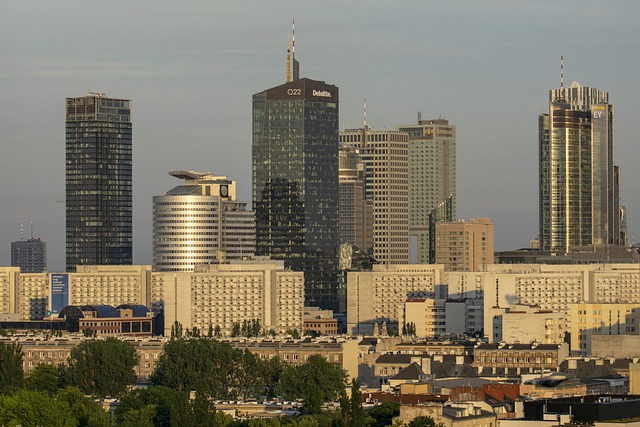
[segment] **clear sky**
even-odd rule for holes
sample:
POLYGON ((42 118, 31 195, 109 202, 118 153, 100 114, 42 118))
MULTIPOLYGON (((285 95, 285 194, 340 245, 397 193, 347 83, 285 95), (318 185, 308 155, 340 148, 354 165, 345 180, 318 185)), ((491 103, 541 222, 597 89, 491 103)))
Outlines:
POLYGON ((301 76, 324 81, 340 87, 341 127, 361 126, 363 98, 367 98, 367 123, 379 130, 415 122, 419 110, 424 119, 442 116, 458 127, 458 217, 491 217, 495 223, 496 250, 525 247, 538 232, 538 162, 537 114, 548 111, 548 89, 559 87, 559 56, 565 56, 565 85, 574 81, 608 91, 615 108, 615 160, 622 169, 621 197, 628 210, 630 239, 640 240, 640 172, 636 166, 640 153, 636 123, 640 107, 640 3, 636 0, 603 1, 579 0, 360 1, 215 1, 113 0, 101 2, 73 0, 35 1, 5 0, 0 3, 0 265, 10 265, 10 242, 20 238, 20 217, 24 217, 27 238, 30 220, 34 222, 34 234, 48 243, 49 271, 64 270, 64 103, 66 97, 81 96, 88 90, 133 100, 134 188, 134 263, 151 264, 153 196, 163 194, 178 183, 167 171, 185 169, 227 175, 238 182, 239 200, 251 200, 251 95, 286 81, 286 48, 293 16, 296 23, 296 57, 301 63, 301 76))

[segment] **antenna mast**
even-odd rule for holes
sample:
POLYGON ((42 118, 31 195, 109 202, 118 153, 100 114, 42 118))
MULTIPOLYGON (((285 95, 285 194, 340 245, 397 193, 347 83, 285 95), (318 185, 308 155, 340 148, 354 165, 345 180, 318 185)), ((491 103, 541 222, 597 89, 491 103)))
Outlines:
POLYGON ((292 18, 292 67, 293 81, 295 81, 299 79, 299 67, 300 69, 299 62, 296 60, 295 55, 295 20, 296 19, 292 18))
POLYGON ((31 239, 32 241, 34 237, 33 232, 33 221, 30 222, 31 234, 31 239))
POLYGON ((287 82, 291 82, 291 56, 290 41, 288 41, 287 54, 287 75, 286 80, 287 82))
POLYGON ((20 240, 23 241, 24 239, 24 227, 23 218, 21 215, 20 228, 20 240))
POLYGON ((364 98, 363 111, 363 127, 366 131, 367 127, 366 112, 366 98, 364 98))

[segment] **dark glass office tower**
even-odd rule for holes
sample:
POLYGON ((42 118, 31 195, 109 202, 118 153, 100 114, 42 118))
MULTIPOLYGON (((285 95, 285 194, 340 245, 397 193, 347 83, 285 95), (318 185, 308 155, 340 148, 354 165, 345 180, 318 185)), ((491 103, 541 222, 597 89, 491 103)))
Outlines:
POLYGON ((115 99, 99 93, 89 93, 83 97, 66 99, 66 269, 74 272, 77 265, 120 265, 132 263, 132 143, 131 100, 115 99))
POLYGON ((305 273, 305 304, 338 311, 338 284, 337 265, 339 188, 338 183, 338 87, 321 82, 303 78, 253 95, 253 132, 252 155, 253 200, 256 217, 256 254, 284 260, 287 267, 305 273))

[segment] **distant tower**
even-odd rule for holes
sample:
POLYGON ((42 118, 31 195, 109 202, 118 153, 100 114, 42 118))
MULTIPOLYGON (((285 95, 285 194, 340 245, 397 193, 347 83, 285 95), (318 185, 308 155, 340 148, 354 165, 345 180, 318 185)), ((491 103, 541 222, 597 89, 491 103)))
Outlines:
POLYGON ((221 263, 253 256, 255 251, 255 217, 252 211, 246 211, 247 203, 236 200, 236 183, 225 176, 214 176, 210 174, 188 171, 174 171, 169 174, 185 182, 167 192, 165 196, 153 196, 153 267, 155 271, 193 271, 197 265, 221 263))
POLYGON ((417 257, 418 263, 435 263, 434 254, 434 221, 453 221, 456 217, 456 127, 443 118, 424 120, 418 112, 418 124, 410 125, 398 125, 397 130, 409 133, 409 167, 410 181, 409 185, 410 201, 410 234, 417 237, 417 257))
POLYGON ((624 244, 620 226, 619 183, 619 169, 614 163, 614 150, 613 129, 614 107, 609 102, 609 94, 601 90, 583 86, 576 82, 566 89, 561 82, 561 88, 549 90, 549 113, 539 115, 539 201, 540 251, 567 252, 574 246, 596 246, 624 244))
POLYGON ((130 100, 110 98, 100 93, 88 93, 82 97, 66 99, 66 267, 68 271, 75 271, 77 265, 121 265, 132 264, 132 131, 130 100))
POLYGON ((406 132, 392 131, 373 131, 365 124, 362 129, 348 129, 340 132, 340 141, 343 146, 353 148, 363 161, 365 172, 365 192, 366 198, 373 201, 373 258, 382 264, 409 264, 409 136, 406 132))
POLYGON ((31 236, 27 241, 23 240, 24 236, 23 231, 23 225, 21 221, 21 240, 17 241, 11 242, 11 267, 20 267, 21 273, 41 273, 47 271, 47 252, 46 243, 37 238, 33 238, 33 223, 31 223, 31 236))

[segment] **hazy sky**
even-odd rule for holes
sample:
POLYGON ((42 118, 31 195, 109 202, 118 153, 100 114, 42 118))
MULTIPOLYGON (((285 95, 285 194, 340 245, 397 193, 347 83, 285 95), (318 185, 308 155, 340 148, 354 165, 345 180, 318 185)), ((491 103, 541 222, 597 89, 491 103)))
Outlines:
POLYGON ((301 63, 301 76, 324 81, 340 87, 340 127, 362 125, 362 99, 367 98, 367 123, 379 130, 416 122, 418 110, 424 119, 442 116, 458 127, 458 217, 490 217, 495 221, 496 250, 526 247, 538 230, 538 162, 537 115, 548 110, 548 89, 559 87, 559 56, 565 56, 565 84, 575 81, 608 91, 615 108, 615 160, 622 168, 621 202, 628 206, 629 234, 640 241, 640 170, 636 167, 640 153, 636 125, 640 108, 640 3, 636 0, 604 1, 577 0, 431 1, 204 1, 114 0, 103 2, 74 0, 38 1, 4 0, 0 6, 0 265, 10 265, 10 242, 20 238, 20 216, 24 217, 28 238, 30 220, 35 222, 35 235, 48 243, 49 271, 64 270, 64 142, 64 98, 82 95, 88 90, 133 100, 134 188, 134 263, 151 264, 153 196, 163 194, 179 182, 167 175, 169 170, 184 169, 227 175, 238 182, 240 200, 251 200, 251 95, 286 81, 286 48, 294 15, 296 24, 296 57, 301 63))

